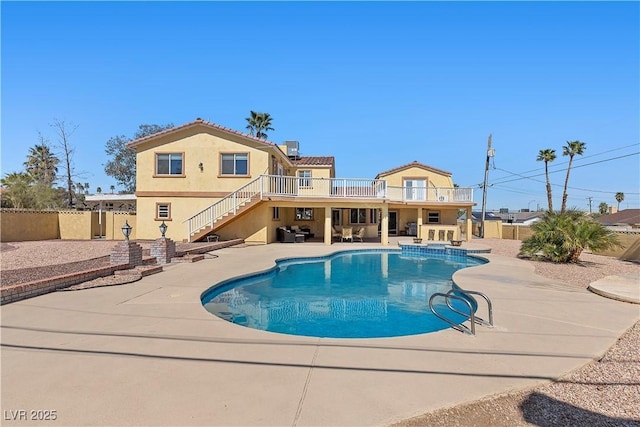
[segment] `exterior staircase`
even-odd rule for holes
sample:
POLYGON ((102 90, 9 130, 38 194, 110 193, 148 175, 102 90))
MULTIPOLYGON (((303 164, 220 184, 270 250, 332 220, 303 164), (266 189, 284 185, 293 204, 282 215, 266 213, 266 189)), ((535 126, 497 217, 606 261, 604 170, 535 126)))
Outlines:
POLYGON ((262 179, 259 177, 254 180, 241 187, 210 206, 204 209, 185 221, 188 226, 188 242, 202 241, 222 226, 236 219, 260 204, 263 198, 262 185, 262 179))

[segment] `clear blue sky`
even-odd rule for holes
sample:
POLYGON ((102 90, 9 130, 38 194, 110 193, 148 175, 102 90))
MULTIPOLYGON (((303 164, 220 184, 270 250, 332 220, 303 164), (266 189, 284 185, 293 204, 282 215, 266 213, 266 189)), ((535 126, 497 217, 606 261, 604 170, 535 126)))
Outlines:
POLYGON ((638 2, 199 2, 1 2, 2 35, 2 174, 21 171, 29 148, 38 143, 38 131, 56 142, 50 124, 56 118, 78 126, 70 141, 75 148, 74 167, 82 181, 106 191, 116 181, 104 174, 106 140, 115 135, 132 136, 140 124, 183 124, 198 117, 244 132, 250 110, 271 113, 275 130, 268 134, 271 141, 299 140, 301 155, 335 155, 337 176, 372 178, 378 173, 415 160, 453 173, 454 182, 463 187, 476 187, 475 200, 481 206, 487 138, 492 133, 495 155, 489 175, 487 209, 545 207, 544 163, 535 161, 540 149, 555 149, 559 157, 551 166, 555 206, 559 206, 568 158, 561 155, 565 142, 579 139, 587 144, 585 155, 575 158, 570 180, 569 206, 588 210, 590 196, 594 212, 602 201, 615 206, 615 192, 626 194, 621 208, 639 208, 640 94, 640 18, 638 2))

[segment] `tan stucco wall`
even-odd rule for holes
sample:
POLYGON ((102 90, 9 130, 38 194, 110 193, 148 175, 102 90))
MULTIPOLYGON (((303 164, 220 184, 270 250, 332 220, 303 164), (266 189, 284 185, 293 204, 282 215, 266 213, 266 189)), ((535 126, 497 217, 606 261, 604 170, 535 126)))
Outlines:
POLYGON ((262 174, 269 173, 271 154, 264 150, 253 148, 208 132, 195 133, 191 130, 187 132, 182 132, 148 143, 138 149, 137 160, 137 192, 157 191, 166 192, 230 192, 262 174), (221 165, 220 153, 249 153, 249 177, 219 177, 221 165), (184 177, 154 177, 156 153, 183 153, 184 177), (202 170, 198 167, 201 162, 203 166, 202 170))
MULTIPOLYGON (((52 239, 73 240, 89 240, 99 235, 99 213, 94 211, 62 211, 58 212, 18 211, 14 212, 2 211, 0 218, 1 229, 0 234, 2 241, 48 240, 52 239)), ((129 213, 114 211, 102 212, 102 237, 108 240, 124 240, 121 228, 126 219, 133 228, 131 239, 135 239, 136 224, 135 223, 136 213, 129 213)))
MULTIPOLYGON (((502 234, 503 226, 501 221, 485 221, 485 229, 484 238, 495 238, 502 239, 502 234)), ((479 233, 479 229, 480 223, 473 223, 473 234, 477 236, 479 233)))
POLYGON ((67 240, 88 240, 92 238, 92 211, 60 211, 58 216, 60 232, 60 239, 67 240))
POLYGON ((504 224, 503 222, 502 229, 502 238, 512 240, 524 240, 528 238, 533 234, 529 226, 518 225, 504 224))
POLYGON ((156 239, 160 237, 159 227, 162 221, 156 221, 156 203, 169 203, 171 206, 171 219, 164 222, 168 226, 166 237, 170 238, 176 241, 182 241, 187 238, 187 224, 183 222, 190 217, 214 203, 220 199, 214 198, 182 197, 169 197, 159 196, 157 197, 138 197, 137 202, 137 225, 136 232, 139 239, 156 239))
POLYGON ((24 211, 2 210, 0 213, 0 241, 5 242, 12 242, 42 240, 58 239, 60 235, 58 223, 58 213, 50 211, 24 211))
POLYGON ((616 257, 620 257, 626 260, 631 260, 640 261, 640 233, 616 232, 615 234, 622 246, 618 248, 615 248, 604 251, 594 251, 595 254, 616 257))
POLYGON ((312 178, 333 178, 335 177, 330 167, 323 167, 315 166, 311 167, 307 166, 307 167, 302 166, 292 169, 292 175, 297 176, 299 170, 310 170, 312 178))
POLYGON ((386 180, 389 186, 400 187, 404 185, 403 179, 407 178, 426 178, 428 181, 428 187, 453 187, 452 177, 443 175, 417 167, 411 167, 383 177, 382 179, 386 180))
MULTIPOLYGON (((107 211, 105 217, 105 225, 104 227, 105 239, 110 240, 124 240, 124 235, 122 232, 122 228, 127 222, 132 228, 130 238, 130 240, 134 240, 138 238, 137 214, 129 212, 107 211)), ((152 237, 155 238, 159 237, 160 233, 158 231, 156 236, 152 237)))

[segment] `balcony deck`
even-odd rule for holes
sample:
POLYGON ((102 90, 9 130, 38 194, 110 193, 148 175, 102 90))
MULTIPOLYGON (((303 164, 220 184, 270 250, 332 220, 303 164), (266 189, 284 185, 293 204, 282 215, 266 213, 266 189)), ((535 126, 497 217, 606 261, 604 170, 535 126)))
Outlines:
POLYGON ((265 175, 258 178, 261 195, 266 197, 317 198, 348 199, 371 199, 398 202, 473 203, 473 188, 447 187, 398 187, 388 186, 386 180, 343 178, 307 178, 284 176, 265 175))

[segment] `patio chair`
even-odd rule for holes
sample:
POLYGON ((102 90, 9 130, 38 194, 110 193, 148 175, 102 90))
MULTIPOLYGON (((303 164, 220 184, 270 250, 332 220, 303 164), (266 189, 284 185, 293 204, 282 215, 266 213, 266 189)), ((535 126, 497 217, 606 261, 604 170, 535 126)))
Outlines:
POLYGON ((341 231, 339 231, 334 227, 336 226, 332 226, 332 238, 335 239, 341 239, 342 235, 341 231))
POLYGON ((353 235, 353 239, 359 239, 360 242, 364 242, 365 228, 363 227, 361 228, 359 228, 353 235))
POLYGON ((282 243, 295 243, 304 241, 304 235, 299 235, 294 232, 290 230, 288 230, 284 227, 280 227, 277 229, 278 237, 278 241, 282 243), (302 240, 298 237, 299 236, 303 239, 302 240))
POLYGON ((341 241, 349 240, 349 241, 353 242, 353 228, 351 227, 343 227, 341 235, 341 241))

